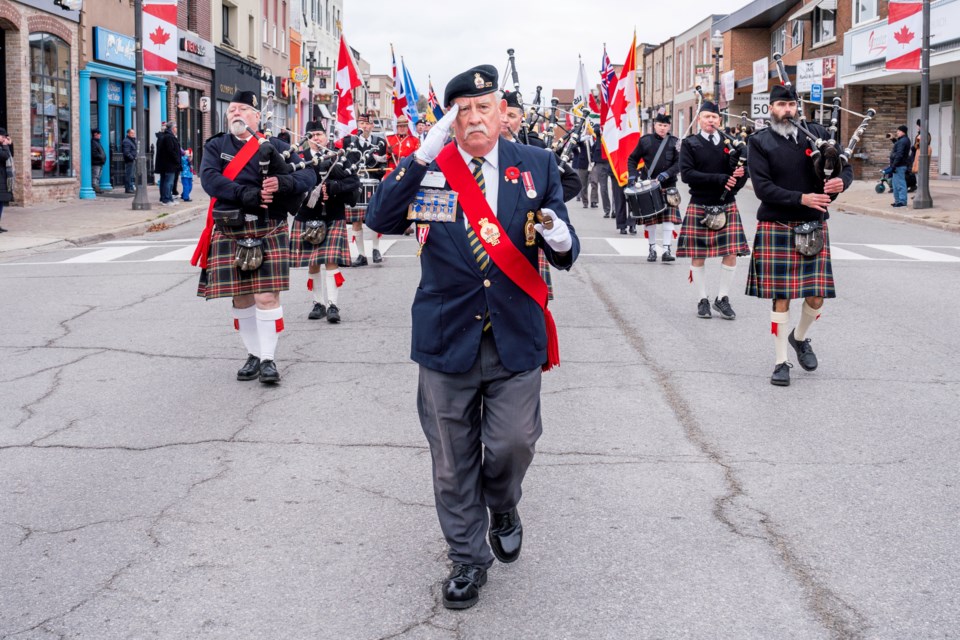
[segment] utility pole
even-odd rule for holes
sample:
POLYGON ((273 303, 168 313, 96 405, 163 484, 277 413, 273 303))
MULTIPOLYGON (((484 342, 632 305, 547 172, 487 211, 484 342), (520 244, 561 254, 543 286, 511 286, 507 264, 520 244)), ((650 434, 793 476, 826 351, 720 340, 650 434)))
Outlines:
POLYGON ((930 68, 930 0, 922 0, 922 39, 921 62, 921 106, 919 142, 917 153, 920 154, 917 193, 913 200, 913 209, 927 209, 933 206, 931 195, 929 189, 929 180, 930 158, 928 151, 929 100, 930 68))
MULTIPOLYGON (((151 208, 147 192, 147 162, 145 150, 147 146, 147 132, 145 120, 144 89, 144 76, 142 42, 142 33, 143 11, 142 0, 135 0, 135 53, 136 75, 135 85, 136 107, 137 152, 136 165, 136 189, 132 206, 132 210, 150 210, 151 208)), ((104 104, 99 108, 107 108, 104 104)))

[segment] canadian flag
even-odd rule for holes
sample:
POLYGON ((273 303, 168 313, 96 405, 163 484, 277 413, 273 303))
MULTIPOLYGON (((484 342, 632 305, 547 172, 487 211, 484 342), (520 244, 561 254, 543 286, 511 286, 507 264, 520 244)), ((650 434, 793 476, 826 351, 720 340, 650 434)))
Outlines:
POLYGON ((144 72, 159 75, 177 75, 178 43, 177 14, 177 0, 143 0, 142 31, 144 35, 142 45, 144 72))
POLYGON ((353 90, 363 85, 359 73, 343 35, 341 33, 336 78, 336 88, 339 96, 337 107, 337 137, 340 138, 357 133, 358 129, 354 106, 353 90))
POLYGON ((890 0, 888 7, 888 21, 886 43, 886 70, 894 70, 919 71, 921 58, 922 28, 922 2, 913 0, 890 0))
POLYGON ((633 40, 626 60, 615 87, 611 92, 609 108, 602 126, 602 142, 615 177, 622 188, 627 184, 629 175, 628 164, 628 157, 638 144, 641 132, 638 106, 639 100, 636 79, 636 36, 634 32, 633 40))

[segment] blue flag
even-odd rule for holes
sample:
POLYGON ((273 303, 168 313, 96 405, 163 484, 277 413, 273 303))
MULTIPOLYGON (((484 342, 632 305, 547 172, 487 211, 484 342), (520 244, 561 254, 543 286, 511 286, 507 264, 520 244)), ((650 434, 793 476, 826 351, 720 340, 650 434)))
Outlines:
POLYGON ((404 89, 407 99, 407 105, 405 109, 408 118, 410 122, 410 129, 414 130, 415 126, 419 119, 417 108, 418 94, 414 85, 410 74, 405 65, 405 62, 401 58, 401 63, 403 71, 404 89))

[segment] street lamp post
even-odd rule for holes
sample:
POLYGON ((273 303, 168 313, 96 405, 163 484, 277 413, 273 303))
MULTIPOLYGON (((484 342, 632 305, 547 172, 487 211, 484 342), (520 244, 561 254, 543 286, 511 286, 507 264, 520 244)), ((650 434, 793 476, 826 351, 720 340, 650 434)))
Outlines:
POLYGON ((711 42, 714 53, 714 99, 718 106, 720 105, 720 61, 723 57, 720 53, 723 45, 723 36, 717 29, 711 37, 711 42))
POLYGON ((307 109, 308 107, 307 121, 313 121, 313 98, 312 91, 314 87, 314 77, 315 73, 314 69, 315 53, 318 45, 317 41, 313 39, 309 39, 304 42, 308 55, 307 59, 308 65, 308 76, 307 109))
MULTIPOLYGON (((145 122, 143 53, 142 48, 142 30, 143 14, 142 0, 135 0, 135 61, 136 71, 135 78, 137 146, 136 169, 136 188, 131 210, 150 210, 151 208, 147 192, 147 161, 145 153, 146 139, 147 134, 145 122)), ((106 108, 104 104, 101 109, 106 108)))

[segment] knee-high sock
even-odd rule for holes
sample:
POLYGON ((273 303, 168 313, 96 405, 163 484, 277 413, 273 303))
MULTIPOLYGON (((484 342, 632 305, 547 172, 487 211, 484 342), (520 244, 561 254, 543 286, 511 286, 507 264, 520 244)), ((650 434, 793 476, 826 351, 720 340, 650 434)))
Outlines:
POLYGON ((644 236, 648 243, 650 247, 656 247, 656 231, 657 227, 656 223, 651 225, 645 225, 644 230, 644 236))
POLYGON ((706 289, 705 266, 698 266, 700 267, 691 266, 690 275, 691 273, 691 280, 698 292, 698 299, 706 298, 707 296, 706 289))
POLYGON ((774 364, 780 364, 787 361, 788 333, 787 326, 789 322, 789 312, 779 312, 771 311, 771 332, 774 338, 776 359, 774 364))
POLYGON ((730 266, 721 264, 721 273, 718 291, 718 298, 722 298, 729 295, 730 286, 736 269, 736 265, 730 266))
POLYGON ((244 309, 232 308, 235 329, 239 332, 248 354, 260 357, 260 344, 257 326, 256 310, 255 305, 244 309))
POLYGON ((322 274, 318 273, 316 274, 308 273, 307 289, 312 292, 313 302, 323 304, 322 286, 323 284, 322 274))
POLYGON ((808 331, 814 322, 820 317, 821 309, 815 309, 809 305, 805 300, 802 306, 801 318, 794 332, 794 337, 799 341, 804 340, 808 331))
POLYGON ((274 360, 279 334, 283 329, 283 314, 282 307, 278 307, 274 309, 256 309, 256 319, 261 351, 260 360, 274 360))
POLYGON ((361 229, 353 232, 356 246, 358 251, 358 255, 365 255, 364 238, 364 234, 361 226, 361 229))
POLYGON ((325 279, 327 300, 329 305, 336 305, 338 298, 338 288, 343 285, 344 279, 339 268, 327 271, 325 279))
POLYGON ((372 249, 375 250, 379 250, 379 243, 381 235, 382 234, 376 233, 374 233, 372 240, 372 249))
POLYGON ((662 223, 663 242, 663 246, 667 247, 671 245, 674 238, 674 229, 675 225, 671 221, 662 223))

